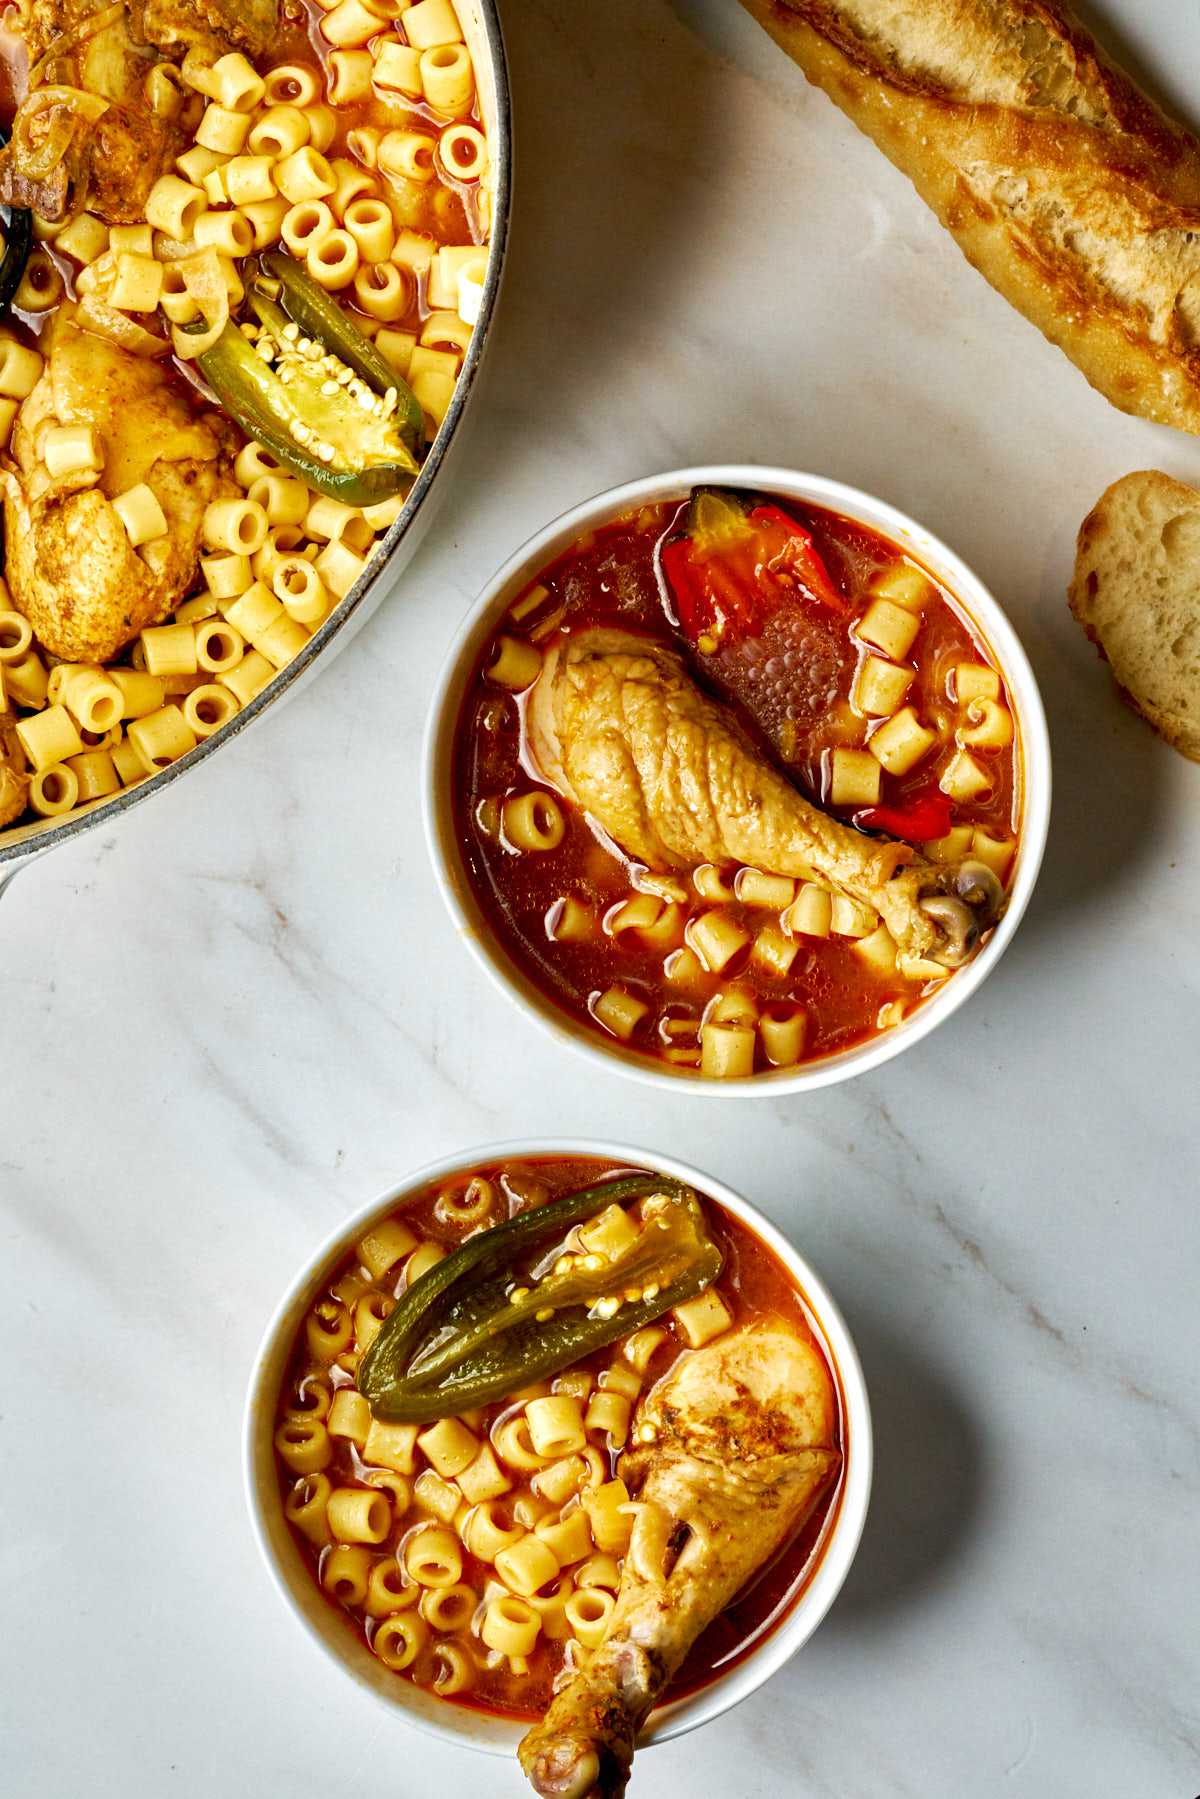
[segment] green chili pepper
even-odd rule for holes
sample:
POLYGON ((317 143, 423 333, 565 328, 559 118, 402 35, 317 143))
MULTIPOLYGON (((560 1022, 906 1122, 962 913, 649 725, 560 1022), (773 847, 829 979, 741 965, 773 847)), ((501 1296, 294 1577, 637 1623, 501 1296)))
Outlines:
POLYGON ((470 1410, 555 1373, 643 1325, 706 1288, 721 1272, 723 1254, 707 1233, 703 1212, 693 1191, 681 1183, 648 1173, 599 1183, 522 1214, 502 1226, 477 1234, 433 1267, 403 1294, 359 1366, 358 1385, 379 1420, 423 1421, 470 1410), (570 1230, 613 1205, 647 1199, 635 1238, 613 1256, 602 1258, 569 1249, 564 1240, 570 1230), (572 1255, 572 1266, 558 1274, 554 1269, 564 1252, 572 1255), (551 1250, 531 1267, 532 1253, 548 1243, 551 1250))
POLYGON ((260 258, 260 265, 266 275, 279 284, 278 302, 284 313, 310 338, 317 340, 360 376, 379 396, 394 388, 399 396, 395 422, 410 451, 417 455, 423 442, 424 418, 422 408, 405 382, 399 378, 373 343, 359 331, 339 304, 319 285, 295 259, 281 251, 269 251, 260 258))
MULTIPOLYGON (((32 246, 32 217, 29 210, 12 206, 8 210, 8 220, 3 233, 4 250, 0 262, 0 315, 7 310, 23 274, 32 246)), ((11 135, 7 128, 0 127, 0 146, 7 144, 11 135)))
MULTIPOLYGON (((375 504, 407 488, 420 467, 410 445, 414 438, 412 407, 421 419, 419 404, 337 306, 292 262, 286 285, 290 305, 300 311, 299 295, 305 295, 306 318, 315 319, 322 308, 336 315, 336 331, 321 313, 322 323, 337 340, 332 347, 316 325, 303 325, 273 300, 260 281, 252 281, 247 296, 261 324, 256 344, 231 320, 211 347, 196 359, 222 405, 245 432, 314 489, 357 507, 375 504), (359 371, 363 365, 373 369, 369 379, 359 371)), ((283 299, 285 284, 276 271, 272 278, 283 299)), ((274 256, 271 263, 291 263, 290 257, 274 256)))

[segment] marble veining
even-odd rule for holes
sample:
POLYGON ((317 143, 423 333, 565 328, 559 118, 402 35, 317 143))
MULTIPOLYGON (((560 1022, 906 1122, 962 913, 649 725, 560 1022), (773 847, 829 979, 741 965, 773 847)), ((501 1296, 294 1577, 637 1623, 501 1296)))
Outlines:
MULTIPOLYGON (((1200 1790, 1200 1346, 1195 1303, 1200 772, 1171 755, 1119 703, 1063 600, 1076 526, 1105 483, 1150 464, 1200 481, 1200 444, 1118 415, 975 275, 897 174, 727 0, 530 0, 505 5, 520 133, 513 250, 490 360, 437 526, 371 625, 307 691, 168 794, 31 868, 2 897, 6 1033, 0 1096, 0 1287, 9 1348, 0 1407, 0 1783, 6 1799, 393 1792, 415 1799, 521 1794, 517 1770, 415 1737, 327 1672, 270 1592, 246 1525, 237 1460, 241 1399, 262 1326, 301 1257, 351 1210, 425 1158, 521 1132, 606 1135, 688 1156, 742 1189, 799 1241, 836 1293, 862 1348, 878 1434, 875 1505, 841 1600, 800 1658, 733 1715, 639 1763, 633 1796, 805 1799, 1187 1799, 1200 1790), (728 1105, 646 1092, 563 1054, 484 982, 449 927, 421 845, 417 770, 426 699, 452 632, 485 576, 543 519, 605 485, 673 463, 742 457, 821 470, 879 492, 952 541, 1007 605, 1043 683, 1056 758, 1056 813, 1042 881, 1011 952, 971 1004, 899 1062, 809 1099, 728 1105)), ((1148 80, 1200 122, 1195 9, 1109 0, 1088 10, 1148 80)))

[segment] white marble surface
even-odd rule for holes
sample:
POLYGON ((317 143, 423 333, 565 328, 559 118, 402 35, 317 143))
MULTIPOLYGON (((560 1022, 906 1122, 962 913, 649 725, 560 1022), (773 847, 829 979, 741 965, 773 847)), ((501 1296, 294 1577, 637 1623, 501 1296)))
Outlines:
MULTIPOLYGON (((875 1404, 880 1451, 874 1512, 849 1587, 813 1643, 769 1689, 702 1735, 650 1752, 633 1794, 882 1799, 1189 1797, 1200 1788, 1196 1016, 1200 771, 1175 757, 1118 704, 1063 602, 1075 525, 1110 478, 1151 463, 1200 479, 1200 444, 1120 417, 972 272, 903 182, 728 0, 513 0, 507 11, 520 135, 516 234, 488 378, 440 525, 376 620, 304 696, 173 791, 20 876, 5 898, 0 1296, 7 1348, 0 1414, 0 1786, 8 1799, 380 1792, 416 1799, 523 1790, 516 1771, 414 1737, 325 1670, 271 1593, 250 1542, 239 1484, 238 1419, 251 1353, 284 1282, 320 1234, 407 1167, 451 1147, 523 1132, 602 1132, 694 1157, 762 1203, 824 1271, 860 1339, 875 1404), (957 544, 1011 609, 1043 683, 1057 760, 1057 813, 1040 892, 1006 962, 968 1009, 899 1063, 808 1101, 668 1101, 564 1059, 482 982, 448 927, 421 849, 415 780, 424 698, 450 631, 488 570, 548 514, 612 481, 673 463, 740 456, 822 470, 881 492, 957 544)), ((1200 16, 1167 0, 1109 0, 1102 13, 1146 75, 1200 120, 1200 16)))

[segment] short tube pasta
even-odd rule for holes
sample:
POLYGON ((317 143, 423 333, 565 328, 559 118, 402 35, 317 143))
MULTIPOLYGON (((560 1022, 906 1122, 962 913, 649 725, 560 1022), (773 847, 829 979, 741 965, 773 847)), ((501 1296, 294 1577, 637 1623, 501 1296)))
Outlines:
POLYGON ((354 199, 346 206, 342 215, 345 228, 355 240, 365 262, 373 264, 385 261, 391 254, 395 240, 395 228, 391 210, 382 199, 365 195, 354 199))
POLYGON ((353 46, 364 45, 381 31, 381 19, 360 0, 339 0, 326 14, 320 24, 321 35, 331 44, 337 46, 353 46))
POLYGON ((380 1280, 402 1261, 417 1245, 418 1238, 410 1226, 402 1217, 392 1217, 376 1225, 356 1246, 356 1253, 373 1280, 380 1280))
POLYGON ((210 503, 204 514, 202 528, 205 541, 212 549, 239 556, 249 556, 262 547, 266 539, 268 528, 267 514, 261 506, 247 498, 217 500, 210 503))
POLYGON ((359 248, 350 233, 340 228, 334 228, 315 241, 310 241, 305 256, 305 265, 309 274, 329 291, 339 291, 352 283, 359 265, 359 248))
POLYGON ((197 673, 197 630, 185 624, 145 628, 140 636, 147 674, 163 678, 197 673))
POLYGON ((603 1588, 593 1586, 576 1590, 565 1603, 565 1614, 567 1623, 573 1635, 587 1648, 595 1648, 602 1640, 615 1606, 615 1597, 603 1588))
POLYGON ((290 206, 283 216, 280 226, 280 235, 287 249, 298 258, 306 258, 310 248, 324 241, 336 228, 334 217, 330 207, 322 200, 313 200, 290 206))
POLYGON ((700 1031, 701 1051, 701 1072, 706 1078, 721 1079, 747 1078, 754 1073, 755 1032, 753 1026, 720 1021, 703 1024, 700 1031))
POLYGON ((468 1584, 461 1582, 449 1587, 422 1589, 419 1601, 419 1614, 434 1631, 453 1632, 464 1630, 469 1624, 476 1608, 478 1597, 474 1589, 468 1584))
POLYGON ((759 1021, 759 1032, 764 1052, 769 1063, 776 1067, 792 1066, 802 1060, 807 1033, 807 1015, 803 1007, 796 1005, 775 1005, 765 1009, 759 1021))
POLYGON ((157 711, 129 722, 127 735, 146 773, 151 775, 195 748, 197 739, 177 705, 169 704, 157 711))
POLYGON ((543 1539, 528 1531, 519 1541, 497 1551, 494 1561, 497 1574, 512 1591, 527 1599, 557 1577, 560 1571, 560 1564, 552 1549, 543 1539))
POLYGON ((750 941, 749 934, 729 913, 719 910, 711 910, 691 919, 686 930, 686 940, 708 972, 721 973, 738 957, 750 941))
POLYGON ((548 1458, 541 1456, 533 1447, 527 1418, 522 1413, 498 1421, 493 1430, 493 1444, 501 1460, 511 1467, 521 1471, 533 1471, 543 1466, 548 1458))
POLYGON ((0 611, 0 666, 21 661, 30 651, 33 638, 32 628, 25 617, 13 609, 0 611))
POLYGON ((492 1501, 487 1501, 473 1507, 465 1519, 462 1531, 463 1541, 469 1552, 482 1562, 493 1563, 499 1552, 514 1545, 521 1540, 525 1533, 524 1527, 516 1522, 507 1522, 505 1513, 492 1501))
POLYGON ((506 798, 503 808, 503 821, 505 833, 514 847, 525 852, 547 852, 558 847, 565 833, 565 822, 558 801, 543 790, 506 798))
POLYGON ((428 1638, 428 1627, 420 1616, 409 1610, 385 1617, 377 1627, 371 1639, 371 1647, 378 1658, 389 1668, 395 1671, 402 1671, 414 1662, 428 1638))
POLYGON ((542 669, 542 657, 537 648, 526 640, 501 635, 497 642, 494 656, 486 671, 486 680, 513 691, 522 691, 536 680, 542 669))
POLYGON ((531 1443, 539 1456, 557 1459, 582 1449, 586 1443, 582 1410, 578 1400, 564 1393, 528 1401, 526 1412, 531 1443))
POLYGON ((541 1622, 537 1612, 529 1602, 511 1594, 493 1598, 485 1609, 481 1630, 482 1641, 490 1648, 510 1657, 527 1656, 531 1654, 541 1629, 541 1622))
MULTIPOLYGON (((263 155, 281 162, 308 145, 310 132, 305 112, 296 105, 288 103, 271 105, 252 126, 247 139, 247 149, 252 155, 263 155)), ((278 168, 274 175, 278 186, 278 168)))
POLYGON ((403 14, 404 31, 408 42, 419 50, 460 41, 462 34, 451 0, 417 0, 417 4, 410 7, 403 14))
POLYGON ((155 182, 146 200, 145 213, 147 222, 170 238, 186 243, 192 239, 196 222, 207 207, 207 199, 203 189, 172 175, 163 175, 155 182))
POLYGON ((276 565, 271 578, 273 592, 293 620, 312 629, 324 618, 329 608, 329 594, 320 576, 310 562, 303 557, 283 557, 276 565))
POLYGON ((78 793, 78 803, 85 803, 91 800, 104 797, 119 790, 121 782, 111 755, 105 748, 95 748, 69 761, 66 766, 76 778, 78 793))
POLYGON ((343 1542, 377 1545, 385 1540, 391 1525, 391 1509, 383 1492, 361 1488, 338 1488, 331 1492, 327 1506, 327 1519, 332 1536, 343 1542))
POLYGON ((317 1473, 301 1477, 288 1492, 284 1504, 284 1514, 288 1522, 318 1548, 323 1547, 330 1541, 326 1513, 331 1486, 326 1474, 317 1473))
POLYGON ((370 1574, 370 1552, 364 1545, 343 1545, 332 1547, 323 1558, 320 1572, 321 1584, 336 1601, 346 1607, 358 1607, 364 1603, 370 1574))
POLYGON ((228 689, 215 683, 204 683, 191 691, 184 699, 182 709, 186 723, 199 740, 206 739, 231 721, 240 709, 237 699, 228 689))
POLYGON ((364 1609, 369 1617, 381 1618, 409 1608, 416 1603, 422 1590, 413 1583, 406 1581, 395 1557, 383 1557, 371 1564, 364 1603, 364 1609))
MULTIPOLYGON (((39 773, 82 753, 84 748, 78 727, 64 704, 58 703, 19 721, 16 726, 16 734, 33 770, 39 773)), ((9 679, 14 665, 10 663, 8 667, 9 679)))
POLYGON ((455 1586, 460 1580, 462 1573, 462 1555, 459 1539, 449 1530, 437 1524, 417 1529, 406 1541, 403 1552, 403 1566, 410 1577, 420 1586, 434 1588, 455 1586))
POLYGON ((307 1475, 321 1472, 332 1460, 332 1448, 326 1427, 322 1421, 293 1418, 285 1422, 277 1429, 274 1440, 276 1450, 283 1462, 293 1473, 307 1475))
POLYGON ((535 1527, 535 1535, 551 1550, 561 1567, 565 1568, 582 1561, 592 1552, 593 1542, 587 1514, 581 1507, 577 1506, 572 1510, 554 1519, 542 1520, 535 1527))
POLYGON ((369 51, 362 48, 341 48, 331 52, 328 59, 329 79, 327 92, 330 104, 334 106, 357 105, 370 100, 372 93, 373 61, 369 51))
POLYGON ((317 101, 321 91, 321 77, 312 65, 292 62, 278 64, 264 75, 264 97, 269 107, 284 105, 302 110, 317 101))
POLYGON ((411 289, 403 271, 394 264, 383 260, 356 266, 353 273, 354 301, 367 316, 386 322, 398 320, 406 314, 411 304, 411 289))
POLYGON ((425 100, 435 113, 454 118, 464 117, 470 112, 474 97, 474 73, 470 55, 463 43, 449 43, 426 48, 419 56, 419 71, 425 100))
POLYGON ((329 164, 324 156, 310 145, 304 145, 276 163, 273 170, 273 178, 279 193, 292 204, 322 199, 334 192, 337 184, 329 164))
POLYGON ((379 143, 377 153, 378 165, 387 175, 424 184, 432 182, 436 176, 435 158, 437 143, 435 139, 422 132, 394 130, 385 132, 379 143))
POLYGON ((61 699, 82 731, 103 735, 117 725, 122 715, 122 691, 116 681, 98 667, 82 666, 68 669, 62 684, 61 699))
POLYGON ((390 1295, 374 1292, 368 1292, 359 1297, 353 1308, 354 1338, 356 1349, 363 1354, 370 1347, 396 1302, 390 1295))
POLYGON ((434 1671, 431 1684, 433 1689, 439 1696, 448 1698, 469 1690, 475 1684, 476 1668, 469 1652, 461 1642, 443 1642, 436 1643, 432 1652, 434 1671))
POLYGON ((79 778, 70 766, 60 763, 36 772, 31 780, 28 797, 31 808, 37 815, 44 817, 59 816, 72 810, 79 801, 79 778))
POLYGON ((254 230, 246 216, 239 211, 226 209, 218 211, 205 210, 195 222, 194 241, 200 248, 210 247, 228 257, 245 257, 254 248, 254 230))
POLYGON ((756 868, 744 867, 737 872, 733 884, 735 896, 743 905, 781 911, 791 904, 795 891, 795 882, 789 877, 768 874, 756 868))

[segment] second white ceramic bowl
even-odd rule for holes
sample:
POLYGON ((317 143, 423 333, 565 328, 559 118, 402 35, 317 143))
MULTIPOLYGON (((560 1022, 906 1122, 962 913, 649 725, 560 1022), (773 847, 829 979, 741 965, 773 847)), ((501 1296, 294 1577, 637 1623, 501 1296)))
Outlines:
POLYGON ((715 1718, 748 1696, 795 1654, 824 1618, 846 1577, 858 1547, 867 1514, 873 1463, 872 1428, 868 1397, 857 1352, 841 1313, 818 1275, 782 1233, 750 1203, 719 1182, 675 1159, 623 1145, 598 1141, 525 1140, 476 1148, 419 1168, 343 1223, 302 1265, 268 1325, 252 1372, 244 1420, 244 1479, 252 1526, 269 1572, 285 1604, 329 1662, 348 1675, 396 1717, 456 1745, 511 1756, 527 1725, 444 1701, 383 1667, 338 1609, 319 1590, 284 1517, 273 1440, 279 1390, 305 1313, 327 1284, 330 1272, 373 1224, 433 1184, 471 1168, 515 1159, 596 1157, 620 1166, 644 1168, 685 1181, 751 1228, 784 1265, 803 1294, 840 1389, 845 1450, 841 1492, 815 1571, 787 1615, 741 1660, 709 1685, 655 1711, 641 1739, 643 1745, 669 1740, 715 1718))
POLYGON ((1050 742, 1039 691, 1027 655, 1000 605, 970 568, 944 543, 891 505, 827 477, 750 464, 690 467, 638 480, 597 495, 558 517, 523 544, 485 587, 451 647, 431 706, 424 753, 424 818, 429 853, 450 917, 474 958, 509 998, 560 1042, 594 1062, 652 1086, 720 1098, 747 1096, 776 1097, 826 1086, 878 1066, 922 1040, 980 988, 1012 940, 1036 883, 1048 830, 1051 790, 1050 742), (1016 710, 1019 738, 1021 809, 1017 857, 1006 913, 980 952, 897 1026, 838 1053, 798 1067, 727 1081, 704 1080, 689 1070, 666 1068, 569 1018, 517 966, 491 932, 464 871, 455 833, 452 800, 455 731, 464 695, 480 655, 515 597, 580 535, 642 505, 683 498, 697 484, 775 492, 797 502, 819 505, 876 529, 927 568, 954 596, 993 652, 1016 710))

